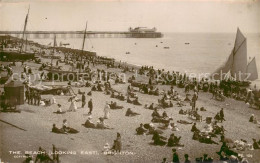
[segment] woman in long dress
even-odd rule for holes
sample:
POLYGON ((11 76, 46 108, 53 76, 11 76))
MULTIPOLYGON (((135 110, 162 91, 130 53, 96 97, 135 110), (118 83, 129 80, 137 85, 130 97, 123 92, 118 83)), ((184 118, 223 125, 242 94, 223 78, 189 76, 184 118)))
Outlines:
POLYGON ((107 101, 104 108, 104 119, 108 119, 109 117, 110 109, 110 107, 107 101))
POLYGON ((75 97, 73 97, 69 100, 71 100, 71 104, 68 111, 74 111, 74 113, 77 109, 75 97))

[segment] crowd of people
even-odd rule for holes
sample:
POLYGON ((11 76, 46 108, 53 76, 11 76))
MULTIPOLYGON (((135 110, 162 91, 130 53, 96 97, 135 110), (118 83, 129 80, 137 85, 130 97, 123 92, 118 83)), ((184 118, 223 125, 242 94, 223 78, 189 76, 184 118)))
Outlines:
MULTIPOLYGON (((111 83, 113 79, 106 78, 104 69, 100 69, 94 70, 94 67, 100 64, 106 65, 108 69, 113 68, 118 68, 125 72, 134 72, 130 67, 106 58, 88 56, 82 57, 70 51, 64 51, 66 57, 61 61, 57 62, 56 66, 61 62, 72 64, 73 70, 81 69, 85 72, 97 72, 99 80, 90 84, 91 78, 84 84, 80 87, 91 87, 91 91, 87 95, 91 97, 93 92, 98 93, 103 93, 110 96, 115 102, 105 102, 103 112, 105 116, 97 117, 99 121, 95 123, 91 117, 96 116, 94 105, 95 101, 90 97, 87 97, 85 92, 78 91, 78 93, 69 98, 70 105, 67 111, 62 110, 59 103, 57 113, 72 112, 77 112, 78 108, 78 102, 81 101, 81 108, 85 108, 87 103, 87 112, 88 116, 85 122, 81 125, 89 129, 109 129, 116 130, 116 126, 110 126, 104 122, 112 119, 111 110, 119 111, 125 108, 117 104, 116 100, 130 104, 139 108, 142 104, 142 99, 140 93, 144 96, 148 96, 152 95, 159 99, 157 104, 153 103, 144 105, 146 108, 152 111, 150 122, 142 123, 135 130, 137 135, 152 135, 151 140, 154 145, 172 147, 173 157, 172 162, 181 162, 179 156, 175 147, 183 147, 187 145, 183 143, 182 136, 178 136, 175 132, 180 130, 174 122, 174 117, 169 117, 166 110, 175 109, 175 106, 180 107, 179 114, 188 115, 189 121, 181 119, 177 121, 178 123, 191 126, 192 137, 190 139, 203 143, 217 145, 222 142, 221 150, 216 153, 219 155, 219 160, 232 160, 234 155, 235 158, 242 160, 237 153, 225 143, 225 130, 224 125, 220 125, 226 121, 223 107, 217 112, 214 118, 206 117, 206 122, 203 121, 202 112, 208 112, 204 107, 198 108, 198 100, 201 100, 199 95, 201 92, 208 92, 212 93, 212 99, 223 101, 227 98, 233 98, 237 100, 243 100, 251 106, 259 106, 259 98, 260 90, 252 89, 246 90, 241 86, 242 82, 236 82, 229 80, 225 80, 213 83, 206 79, 199 80, 195 78, 189 78, 186 74, 182 74, 178 72, 167 72, 162 69, 155 70, 153 67, 143 66, 138 69, 138 74, 144 76, 148 77, 147 82, 140 82, 133 76, 131 76, 125 92, 125 94, 114 89, 111 83), (159 85, 168 85, 169 90, 161 90, 159 85), (164 130, 170 130, 171 134, 166 136, 164 130), (183 106, 190 106, 189 110, 183 110, 183 106), (199 123, 205 126, 201 129, 196 125, 199 123), (181 96, 182 92, 178 91, 183 89, 184 97, 181 96), (161 115, 159 109, 164 109, 161 115), (80 98, 77 97, 79 94, 80 98)), ((25 94, 25 101, 31 105, 40 105, 41 97, 41 92, 31 89, 27 87, 25 94)), ((60 128, 53 124, 51 132, 59 134, 77 134, 79 131, 69 126, 68 122, 65 118, 60 128)), ((122 149, 121 133, 117 133, 117 137, 111 148, 106 148, 106 151, 120 152, 122 149)), ((136 116, 141 115, 138 110, 128 107, 124 114, 129 118, 136 116)), ((203 157, 194 158, 196 162, 212 162, 217 159, 204 154, 203 157)), ((117 76, 114 78, 114 84, 127 84, 117 76)), ((24 65, 24 74, 32 74, 32 69, 24 65)), ((259 143, 253 138, 253 149, 259 149, 259 143)), ((258 123, 254 115, 249 118, 249 122, 258 123)), ((188 154, 184 154, 185 163, 191 162, 188 154)), ((10 64, 7 69, 11 73, 12 69, 10 64)), ((1 95, 1 106, 4 98, 4 94, 1 95)), ((68 85, 73 84, 69 81, 68 85)), ((165 158, 162 162, 166 162, 165 158)), ((3 65, 0 68, 3 69, 3 65)))

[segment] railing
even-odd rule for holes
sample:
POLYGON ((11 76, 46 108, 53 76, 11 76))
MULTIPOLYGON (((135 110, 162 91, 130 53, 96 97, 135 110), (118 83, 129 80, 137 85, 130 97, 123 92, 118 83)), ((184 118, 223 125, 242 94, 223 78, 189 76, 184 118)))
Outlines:
MULTIPOLYGON (((163 37, 162 33, 158 32, 149 32, 145 33, 133 32, 125 32, 107 31, 88 31, 86 34, 87 37, 92 38, 158 38, 163 37)), ((84 32, 85 31, 27 31, 26 34, 25 34, 28 39, 45 39, 54 38, 54 36, 55 34, 57 38, 83 38, 84 32)), ((22 34, 22 31, 0 31, 0 35, 10 35, 16 37, 21 38, 22 34)))

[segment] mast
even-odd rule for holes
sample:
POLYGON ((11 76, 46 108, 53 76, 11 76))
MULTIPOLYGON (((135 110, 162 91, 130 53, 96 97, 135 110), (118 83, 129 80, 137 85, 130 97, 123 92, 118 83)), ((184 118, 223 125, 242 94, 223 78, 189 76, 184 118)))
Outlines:
POLYGON ((80 67, 79 72, 81 72, 82 64, 82 60, 84 49, 85 42, 86 34, 87 27, 87 23, 86 21, 86 25, 84 33, 83 42, 82 46, 81 59, 81 63, 80 67))
POLYGON ((51 60, 51 69, 52 71, 53 63, 53 57, 55 53, 56 39, 56 34, 54 34, 54 38, 53 49, 51 60))
POLYGON ((29 6, 27 15, 26 15, 24 27, 23 31, 22 40, 21 46, 20 49, 20 54, 22 51, 23 43, 26 30, 28 19, 29 12, 30 10, 30 6, 29 6))
POLYGON ((27 36, 26 34, 26 38, 25 47, 25 52, 27 49, 27 45, 28 39, 27 41, 27 36))

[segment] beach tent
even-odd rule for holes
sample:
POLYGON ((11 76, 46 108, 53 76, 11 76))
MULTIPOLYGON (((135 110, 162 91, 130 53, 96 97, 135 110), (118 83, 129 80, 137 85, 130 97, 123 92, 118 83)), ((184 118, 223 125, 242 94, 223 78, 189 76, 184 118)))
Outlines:
POLYGON ((15 81, 11 80, 11 81, 5 84, 4 87, 5 94, 7 102, 8 103, 12 105, 19 105, 24 104, 24 85, 19 81, 15 81))

